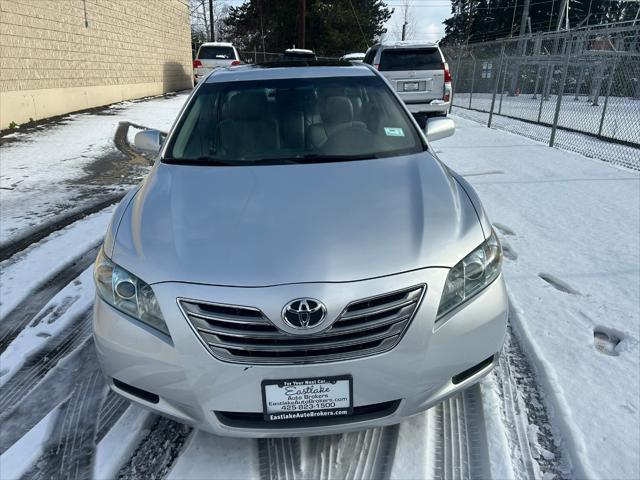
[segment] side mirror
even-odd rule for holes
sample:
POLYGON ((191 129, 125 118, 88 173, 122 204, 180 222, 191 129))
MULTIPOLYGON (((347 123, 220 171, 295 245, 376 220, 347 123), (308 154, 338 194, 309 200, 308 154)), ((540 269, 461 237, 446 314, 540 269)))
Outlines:
POLYGON ((158 153, 164 141, 166 134, 157 130, 144 130, 137 133, 134 138, 134 146, 139 149, 145 151, 153 153, 158 153))
POLYGON ((434 117, 427 120, 426 129, 426 135, 429 142, 436 141, 451 136, 455 133, 455 124, 453 120, 449 118, 439 117, 434 117))

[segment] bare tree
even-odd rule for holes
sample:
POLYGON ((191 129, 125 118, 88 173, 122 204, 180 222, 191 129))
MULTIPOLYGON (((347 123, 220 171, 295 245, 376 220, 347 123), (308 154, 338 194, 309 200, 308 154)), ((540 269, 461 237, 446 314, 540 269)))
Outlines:
POLYGON ((411 6, 411 0, 402 0, 402 4, 399 8, 400 17, 394 27, 394 37, 399 40, 409 40, 414 39, 417 31, 417 24, 411 6))
MULTIPOLYGON (((209 0, 190 0, 190 19, 191 23, 192 39, 194 43, 200 43, 211 40, 210 25, 209 20, 210 16, 209 9, 209 0)), ((226 18, 229 7, 224 0, 215 0, 213 3, 214 7, 213 9, 214 27, 216 39, 221 39, 224 20, 226 18)))

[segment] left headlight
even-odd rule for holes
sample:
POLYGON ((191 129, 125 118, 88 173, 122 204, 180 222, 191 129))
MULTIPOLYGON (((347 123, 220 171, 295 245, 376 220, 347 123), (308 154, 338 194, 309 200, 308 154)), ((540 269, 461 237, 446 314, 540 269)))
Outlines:
POLYGON ((168 329, 164 320, 154 293, 151 287, 143 281, 114 263, 105 254, 101 248, 94 266, 94 278, 98 295, 106 302, 115 308, 132 317, 169 336, 168 329))
POLYGON ((469 299, 491 283, 499 276, 501 270, 502 254, 502 248, 493 230, 490 237, 451 269, 446 280, 437 315, 437 319, 442 317, 469 299))

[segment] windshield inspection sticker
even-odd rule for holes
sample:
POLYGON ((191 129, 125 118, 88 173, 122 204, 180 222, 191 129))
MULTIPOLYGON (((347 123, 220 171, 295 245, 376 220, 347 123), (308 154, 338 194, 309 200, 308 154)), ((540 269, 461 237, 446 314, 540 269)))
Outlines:
POLYGON ((386 136, 405 137, 404 132, 402 128, 395 128, 385 127, 384 129, 386 136))

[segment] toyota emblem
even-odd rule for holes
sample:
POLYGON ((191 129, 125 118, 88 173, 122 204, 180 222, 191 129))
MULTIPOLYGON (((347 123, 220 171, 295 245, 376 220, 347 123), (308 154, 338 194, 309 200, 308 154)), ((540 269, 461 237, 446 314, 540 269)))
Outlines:
POLYGON ((290 326, 297 329, 307 329, 312 328, 322 323, 326 316, 326 309, 323 303, 315 299, 309 298, 298 298, 285 305, 282 312, 282 317, 285 323, 290 326))

